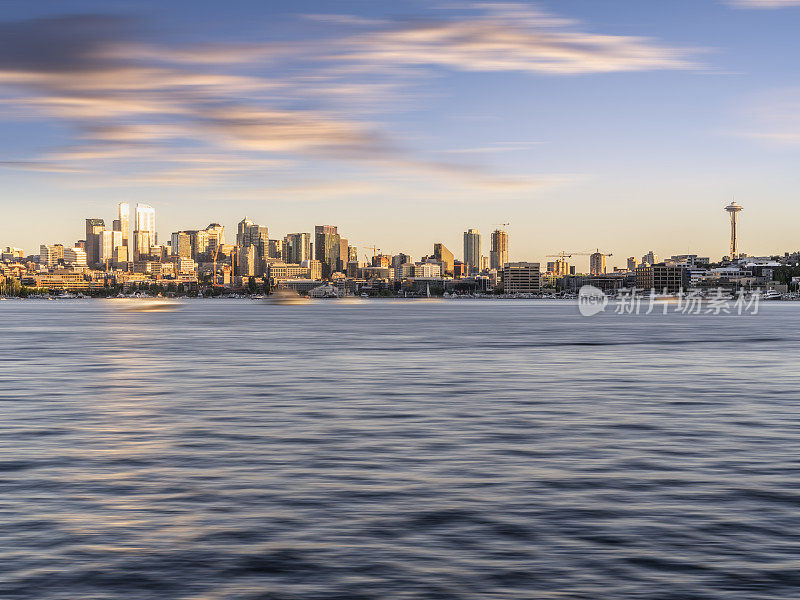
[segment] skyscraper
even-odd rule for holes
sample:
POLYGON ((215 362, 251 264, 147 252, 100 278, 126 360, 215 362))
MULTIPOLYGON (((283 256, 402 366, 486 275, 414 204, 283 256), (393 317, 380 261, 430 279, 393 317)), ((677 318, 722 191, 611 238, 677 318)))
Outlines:
POLYGON ((491 236, 491 241, 492 247, 490 253, 490 269, 501 270, 505 264, 509 261, 509 241, 507 231, 496 229, 491 236))
POLYGON ((592 253, 589 258, 590 260, 590 274, 595 276, 605 274, 606 272, 606 255, 598 251, 599 252, 592 253))
MULTIPOLYGON (((135 219, 133 237, 133 261, 136 262, 140 261, 142 257, 150 255, 150 247, 157 244, 157 240, 155 220, 155 210, 152 206, 137 202, 135 210, 135 219)), ((123 219, 121 214, 120 216, 121 228, 123 219)))
POLYGON ((635 257, 629 257, 627 260, 627 270, 633 272, 635 272, 636 268, 636 261, 635 257))
POLYGON ((455 261, 453 253, 441 243, 434 243, 433 251, 435 259, 442 263, 442 267, 443 274, 447 274, 454 275, 454 265, 455 261))
POLYGON ((130 205, 127 203, 119 203, 118 208, 118 218, 119 230, 122 235, 122 245, 127 246, 129 245, 130 229, 130 205))
POLYGON ((122 231, 111 231, 105 230, 100 233, 99 246, 98 263, 102 263, 107 265, 112 263, 114 258, 114 252, 115 248, 122 245, 122 231))
POLYGON ((659 262, 658 257, 653 250, 651 250, 642 257, 641 264, 644 265, 653 265, 659 262))
MULTIPOLYGON (((146 204, 136 203, 136 210, 135 230, 141 232, 147 231, 149 234, 149 239, 151 246, 158 243, 156 230, 155 209, 151 206, 146 204)), ((121 214, 120 221, 123 221, 121 214)), ((123 238, 124 236, 124 228, 123 230, 123 238)))
POLYGON ((99 262, 100 250, 100 235, 105 229, 104 219, 91 218, 85 220, 85 248, 88 266, 93 266, 99 262))
POLYGON ((172 233, 171 240, 171 252, 173 256, 184 258, 192 258, 192 242, 190 234, 184 231, 172 233))
POLYGON ((340 237, 336 226, 323 225, 315 227, 315 259, 319 261, 322 265, 322 273, 323 277, 329 277, 332 272, 338 268, 337 262, 339 257, 339 245, 340 237))
POLYGON ((290 233, 285 238, 285 255, 284 260, 286 263, 299 264, 306 260, 311 260, 311 238, 310 233, 290 233))
POLYGON ((481 237, 479 231, 471 228, 466 232, 464 234, 464 261, 468 266, 468 271, 470 274, 478 272, 480 267, 481 245, 481 237))
POLYGON ((269 246, 269 238, 268 227, 259 225, 245 217, 238 225, 236 241, 236 245, 240 247, 246 247, 253 244, 256 247, 259 260, 268 256, 269 246))

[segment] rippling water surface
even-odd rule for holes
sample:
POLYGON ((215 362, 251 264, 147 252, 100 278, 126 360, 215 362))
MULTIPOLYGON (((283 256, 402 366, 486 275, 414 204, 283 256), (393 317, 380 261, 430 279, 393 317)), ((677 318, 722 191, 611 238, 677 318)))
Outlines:
POLYGON ((321 303, 297 306, 270 306, 248 301, 193 301, 174 312, 125 312, 98 301, 8 301, 0 303, 0 598, 21 599, 392 599, 563 598, 576 599, 792 599, 800 597, 800 304, 764 304, 757 316, 579 316, 574 305, 525 301, 321 303))

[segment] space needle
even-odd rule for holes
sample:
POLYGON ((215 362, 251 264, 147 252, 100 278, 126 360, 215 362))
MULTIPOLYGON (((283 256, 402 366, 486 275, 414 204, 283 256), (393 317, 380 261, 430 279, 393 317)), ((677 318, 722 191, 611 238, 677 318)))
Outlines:
POLYGON ((730 214, 731 224, 730 260, 736 260, 738 254, 737 250, 736 229, 737 214, 744 208, 733 200, 732 202, 724 208, 730 214))

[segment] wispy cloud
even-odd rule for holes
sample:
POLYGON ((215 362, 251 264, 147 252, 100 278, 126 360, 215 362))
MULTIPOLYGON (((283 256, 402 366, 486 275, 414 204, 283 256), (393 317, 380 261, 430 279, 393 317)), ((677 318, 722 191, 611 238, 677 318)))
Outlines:
POLYGON ((800 145, 800 88, 789 88, 761 94, 750 102, 748 106, 741 110, 740 119, 746 123, 737 133, 741 136, 769 143, 784 145, 800 145))
MULTIPOLYGON (((541 184, 541 179, 497 176, 476 165, 421 160, 385 131, 376 115, 394 104, 408 104, 414 83, 442 69, 478 71, 514 71, 540 75, 601 73, 663 69, 695 69, 690 50, 665 47, 647 38, 589 33, 577 23, 517 4, 484 4, 465 12, 448 12, 434 21, 393 22, 338 15, 313 15, 308 18, 335 31, 329 38, 276 43, 174 45, 157 42, 143 19, 103 15, 76 15, 0 23, 0 101, 9 113, 49 118, 72 127, 72 142, 36 158, 11 156, 4 165, 62 172, 119 168, 128 178, 131 168, 142 169, 140 181, 192 183, 296 165, 296 161, 349 161, 369 168, 449 181, 462 180, 487 189, 520 189, 541 184)), ((456 150, 450 154, 476 154, 512 151, 521 147, 508 144, 456 150)))
POLYGON ((736 8, 749 9, 774 9, 795 6, 800 6, 800 0, 727 0, 727 4, 728 4, 736 8))
POLYGON ((344 51, 334 56, 340 60, 358 61, 378 66, 393 65, 429 65, 467 71, 517 71, 544 74, 578 74, 671 69, 690 69, 699 67, 692 57, 694 51, 660 45, 645 37, 597 34, 581 30, 577 23, 517 4, 484 5, 486 12, 476 16, 464 16, 456 18, 404 23, 343 40, 344 51))

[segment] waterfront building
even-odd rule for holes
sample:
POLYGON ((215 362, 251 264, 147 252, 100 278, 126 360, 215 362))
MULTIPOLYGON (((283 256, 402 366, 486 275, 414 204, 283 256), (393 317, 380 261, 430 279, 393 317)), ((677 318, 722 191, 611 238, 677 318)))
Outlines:
POLYGON ((317 280, 321 279, 321 264, 317 261, 304 261, 304 264, 289 264, 282 262, 272 262, 267 265, 266 274, 267 279, 274 285, 274 281, 292 279, 306 279, 317 280))
POLYGON ((444 274, 453 275, 454 273, 454 269, 455 261, 453 253, 442 243, 434 243, 433 250, 434 257, 442 264, 444 274))
POLYGON ((481 246, 481 237, 479 231, 471 228, 466 232, 464 232, 464 261, 470 274, 477 272, 480 268, 481 246))
POLYGON ((518 293, 527 294, 538 293, 541 289, 541 283, 540 264, 531 262, 509 262, 503 268, 503 285, 505 293, 518 293))
POLYGON ((509 261, 509 240, 507 232, 503 230, 497 229, 491 235, 491 247, 489 268, 499 270, 509 261))
POLYGON ((668 266, 663 263, 659 263, 652 265, 643 265, 636 268, 636 287, 645 291, 654 290, 658 293, 676 293, 687 287, 689 283, 687 270, 683 267, 677 266, 668 266))
POLYGON ((423 262, 414 264, 411 276, 414 278, 440 278, 442 274, 440 265, 436 263, 423 262))

